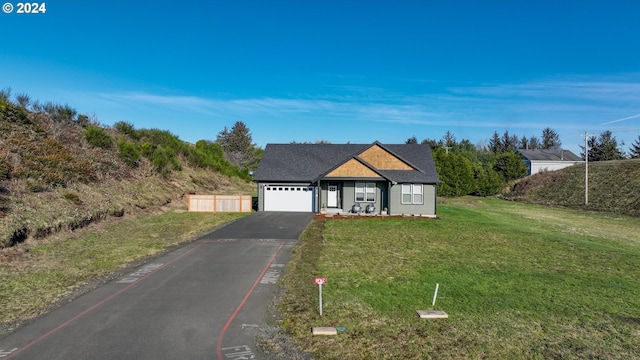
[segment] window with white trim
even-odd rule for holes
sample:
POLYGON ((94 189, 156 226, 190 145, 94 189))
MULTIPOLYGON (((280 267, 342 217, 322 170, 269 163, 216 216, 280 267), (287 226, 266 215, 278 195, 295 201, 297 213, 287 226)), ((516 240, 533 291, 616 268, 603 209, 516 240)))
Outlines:
POLYGON ((424 204, 423 189, 423 184, 402 184, 402 197, 401 204, 424 204))
POLYGON ((374 183, 355 183, 355 202, 375 202, 376 187, 374 183))

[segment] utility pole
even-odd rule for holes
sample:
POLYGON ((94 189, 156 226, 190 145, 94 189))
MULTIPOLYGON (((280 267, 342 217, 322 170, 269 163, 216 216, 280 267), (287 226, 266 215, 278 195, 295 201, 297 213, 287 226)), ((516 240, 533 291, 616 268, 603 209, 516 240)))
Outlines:
POLYGON ((585 206, 589 205, 588 204, 588 150, 589 152, 588 145, 588 138, 590 134, 586 132, 580 136, 584 136, 585 140, 585 206))

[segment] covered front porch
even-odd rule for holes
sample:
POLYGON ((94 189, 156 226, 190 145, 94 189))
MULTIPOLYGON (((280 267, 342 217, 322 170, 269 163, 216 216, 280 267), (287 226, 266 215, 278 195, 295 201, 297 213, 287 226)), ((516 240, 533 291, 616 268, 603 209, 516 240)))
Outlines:
POLYGON ((331 214, 377 215, 386 213, 389 201, 388 196, 389 183, 385 181, 365 181, 343 180, 340 181, 332 180, 330 181, 321 181, 319 186, 320 188, 320 202, 321 206, 319 210, 331 214))
POLYGON ((321 213, 332 215, 367 215, 371 216, 380 215, 386 215, 386 211, 383 210, 381 211, 371 204, 364 207, 361 206, 359 207, 354 204, 351 208, 347 209, 337 208, 329 208, 321 209, 321 213))

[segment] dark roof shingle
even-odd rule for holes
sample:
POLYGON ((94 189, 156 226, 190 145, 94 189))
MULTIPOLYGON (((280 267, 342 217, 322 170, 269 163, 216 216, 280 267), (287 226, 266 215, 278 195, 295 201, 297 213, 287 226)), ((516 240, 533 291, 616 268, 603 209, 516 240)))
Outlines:
POLYGON ((355 157, 371 146, 378 144, 418 170, 377 170, 378 173, 392 181, 399 182, 411 182, 434 183, 439 182, 430 146, 420 144, 381 144, 377 143, 371 144, 267 144, 258 168, 254 174, 254 181, 261 181, 311 182, 322 177, 330 171, 346 161, 355 157))
POLYGON ((545 150, 541 149, 531 150, 520 149, 516 151, 521 154, 526 158, 531 161, 572 161, 570 162, 579 161, 583 161, 583 159, 577 156, 569 150, 557 149, 547 149, 545 150))

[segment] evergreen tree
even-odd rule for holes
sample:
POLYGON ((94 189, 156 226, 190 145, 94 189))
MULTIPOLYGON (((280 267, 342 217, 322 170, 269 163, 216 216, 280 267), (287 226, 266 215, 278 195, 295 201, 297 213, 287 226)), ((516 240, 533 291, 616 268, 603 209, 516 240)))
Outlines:
POLYGON ((505 152, 499 155, 494 166, 494 170, 502 174, 505 181, 519 179, 527 175, 528 170, 525 164, 520 155, 516 154, 512 152, 505 152))
POLYGON ((477 151, 475 146, 467 139, 462 139, 461 142, 456 145, 456 151, 468 159, 474 164, 478 162, 478 151, 477 151))
POLYGON ((492 137, 489 141, 489 151, 493 152, 494 153, 498 153, 503 151, 503 146, 502 141, 497 131, 494 131, 494 133, 492 137))
POLYGON ((229 140, 228 139, 230 135, 230 132, 226 125, 217 135, 216 142, 224 149, 227 145, 229 140))
POLYGON ((640 158, 640 135, 638 135, 638 137, 632 145, 629 150, 630 158, 640 158))
POLYGON ((476 189, 472 163, 466 158, 460 154, 452 153, 447 154, 441 146, 434 153, 434 159, 441 183, 437 185, 438 194, 453 196, 461 196, 470 194, 476 189))
POLYGON ((543 129, 542 136, 542 140, 541 149, 561 149, 561 143, 560 138, 556 131, 552 130, 552 129, 548 127, 543 129))
POLYGON ((534 150, 540 148, 540 143, 539 139, 535 136, 531 136, 528 142, 529 147, 527 148, 529 149, 534 150))
POLYGON ((507 151, 512 151, 516 149, 517 148, 518 140, 517 136, 510 136, 508 130, 504 130, 506 131, 503 133, 501 141, 502 145, 502 152, 507 151))
POLYGON ((405 142, 405 144, 417 144, 418 142, 418 141, 415 135, 410 138, 408 138, 405 142))
POLYGON ((474 176, 476 183, 476 188, 473 193, 473 195, 482 196, 491 196, 496 194, 504 184, 504 179, 502 175, 486 164, 477 163, 474 167, 474 176))
MULTIPOLYGON (((617 160, 624 159, 624 153, 620 150, 616 139, 608 129, 599 135, 598 137, 592 136, 587 141, 589 149, 589 161, 598 161, 617 160)), ((584 157, 584 150, 582 154, 584 157)))
POLYGON ((463 152, 476 152, 476 148, 468 139, 464 139, 463 140, 462 139, 458 145, 463 152))
POLYGON ((255 146, 252 142, 252 137, 249 129, 244 122, 238 120, 230 130, 225 126, 223 130, 218 134, 216 142, 221 146, 228 162, 240 168, 253 169, 257 168, 257 166, 259 159, 256 155, 255 146))
MULTIPOLYGON (((592 135, 587 140, 587 146, 589 150, 588 157, 589 155, 589 161, 593 161, 592 156, 597 154, 595 153, 597 152, 593 151, 593 150, 596 145, 597 141, 596 137, 592 135)), ((579 146, 582 150, 581 154, 580 154, 583 159, 585 158, 585 147, 581 145, 579 146)))
POLYGON ((432 150, 434 150, 435 149, 437 145, 437 141, 434 139, 425 139, 423 140, 422 140, 421 144, 425 145, 429 145, 432 150))
POLYGON ((520 140, 519 144, 518 145, 520 149, 528 149, 530 148, 529 141, 526 136, 523 136, 520 140))
POLYGON ((511 140, 510 141, 513 145, 513 150, 520 148, 520 140, 519 140, 517 135, 515 134, 511 136, 511 140))
POLYGON ((443 145, 443 146, 451 148, 451 147, 455 147, 457 144, 457 142, 455 136, 449 131, 447 131, 441 140, 441 142, 443 145))

